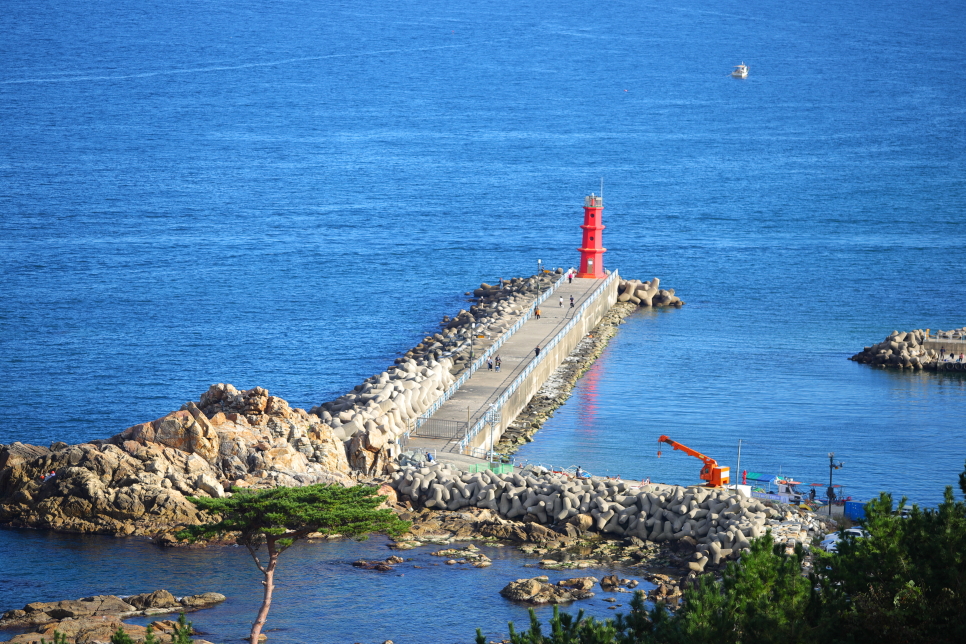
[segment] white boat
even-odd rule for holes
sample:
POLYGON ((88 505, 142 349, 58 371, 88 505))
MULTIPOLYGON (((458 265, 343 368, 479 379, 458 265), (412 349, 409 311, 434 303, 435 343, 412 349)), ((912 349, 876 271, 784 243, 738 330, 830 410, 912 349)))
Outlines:
POLYGON ((748 66, 742 62, 740 65, 735 66, 734 70, 731 74, 732 77, 737 78, 747 78, 748 74, 748 66))

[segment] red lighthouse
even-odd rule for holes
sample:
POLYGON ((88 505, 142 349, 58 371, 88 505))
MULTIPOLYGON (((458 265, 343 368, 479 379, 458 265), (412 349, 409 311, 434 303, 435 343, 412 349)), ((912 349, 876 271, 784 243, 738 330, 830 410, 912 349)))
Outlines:
POLYGON ((605 227, 601 222, 603 206, 602 197, 593 195, 585 197, 583 230, 582 244, 579 249, 581 256, 579 268, 576 277, 600 279, 605 277, 603 262, 603 253, 607 251, 602 246, 602 232, 605 227))

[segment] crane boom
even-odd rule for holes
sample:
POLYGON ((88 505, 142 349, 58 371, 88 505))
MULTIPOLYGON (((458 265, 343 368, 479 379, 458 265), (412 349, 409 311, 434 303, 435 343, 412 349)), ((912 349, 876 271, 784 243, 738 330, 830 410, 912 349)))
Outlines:
POLYGON ((730 467, 720 467, 716 460, 671 439, 665 435, 659 436, 658 443, 663 442, 671 445, 674 450, 680 450, 687 454, 703 461, 704 465, 699 476, 702 480, 706 481, 706 485, 714 487, 728 485, 730 481, 730 467))

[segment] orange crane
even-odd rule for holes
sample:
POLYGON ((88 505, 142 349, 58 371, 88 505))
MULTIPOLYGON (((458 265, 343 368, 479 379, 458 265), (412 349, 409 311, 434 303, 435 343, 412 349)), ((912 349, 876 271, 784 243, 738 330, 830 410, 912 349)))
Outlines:
POLYGON ((715 460, 671 439, 667 435, 663 435, 658 439, 659 443, 663 442, 671 445, 673 449, 682 451, 691 456, 698 458, 704 462, 704 466, 700 473, 700 479, 706 481, 706 485, 710 487, 718 487, 728 485, 730 481, 730 467, 720 467, 715 460))

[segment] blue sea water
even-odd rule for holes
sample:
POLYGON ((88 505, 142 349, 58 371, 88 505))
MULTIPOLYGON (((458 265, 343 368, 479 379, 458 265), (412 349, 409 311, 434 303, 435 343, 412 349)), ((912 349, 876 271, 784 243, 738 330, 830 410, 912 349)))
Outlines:
MULTIPOLYGON (((966 456, 966 382, 958 376, 885 372, 849 362, 846 357, 895 330, 965 325, 966 207, 966 8, 959 2, 625 2, 339 3, 291 1, 46 2, 17 0, 0 17, 0 373, 7 392, 0 443, 99 439, 195 400, 213 381, 264 388, 307 408, 342 393, 388 364, 466 302, 461 294, 478 283, 576 263, 582 198, 605 180, 606 265, 632 278, 659 277, 688 303, 680 310, 636 314, 520 458, 674 482, 693 482, 698 462, 677 452, 656 456, 661 433, 734 465, 738 440, 743 440, 742 469, 783 472, 810 483, 826 481, 829 451, 845 463, 835 479, 860 499, 884 489, 931 505, 956 478, 966 456), (732 80, 729 70, 741 61, 751 66, 749 79, 732 80)), ((184 570, 207 570, 233 605, 249 607, 251 574, 227 554, 171 555, 134 542, 0 531, 0 558, 10 575, 0 587, 0 609, 88 593, 182 586, 184 570), (105 561, 130 560, 121 578, 105 561)), ((274 609, 272 642, 367 641, 413 632, 395 641, 467 642, 477 624, 497 634, 508 616, 523 622, 526 612, 489 591, 453 606, 454 585, 441 581, 394 590, 372 588, 370 609, 345 613, 308 594, 294 611, 274 609), (331 638, 312 626, 338 624, 331 638)), ((365 592, 342 567, 311 563, 358 556, 324 546, 291 552, 307 570, 289 584, 320 577, 335 604, 365 592)), ((228 606, 196 615, 197 624, 228 641, 235 609, 228 606)))

